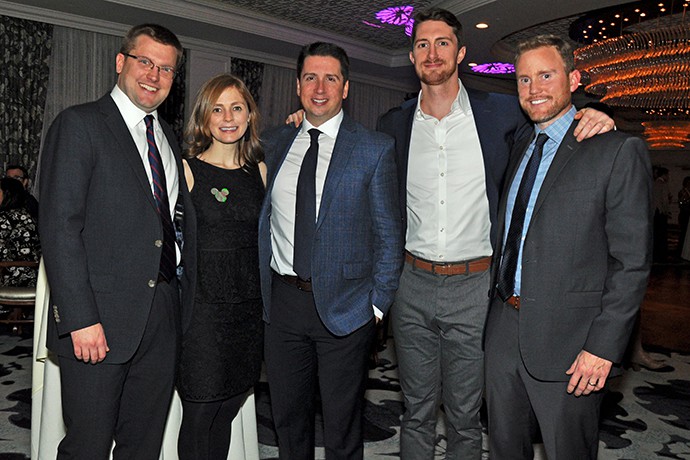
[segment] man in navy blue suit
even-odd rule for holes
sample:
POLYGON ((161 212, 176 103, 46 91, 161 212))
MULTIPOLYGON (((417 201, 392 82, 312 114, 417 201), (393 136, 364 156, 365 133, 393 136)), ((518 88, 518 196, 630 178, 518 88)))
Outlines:
POLYGON ((368 130, 343 113, 342 104, 348 93, 349 62, 344 49, 330 43, 314 43, 303 48, 297 64, 297 91, 307 116, 299 127, 284 126, 266 134, 267 192, 259 223, 259 244, 261 279, 266 325, 265 359, 273 413, 281 459, 314 459, 314 392, 319 387, 323 411, 325 452, 328 459, 363 459, 362 415, 364 386, 368 368, 368 352, 375 324, 391 306, 398 285, 403 253, 401 222, 392 139, 382 134, 368 130))
MULTIPOLYGON (((405 263, 392 314, 392 324, 405 407, 401 429, 401 459, 406 460, 433 458, 437 409, 441 401, 444 405, 447 437, 446 459, 477 459, 481 457, 481 426, 479 418, 484 383, 483 370, 482 332, 488 308, 489 268, 495 240, 495 226, 499 196, 513 141, 522 132, 531 127, 514 96, 474 91, 465 87, 458 78, 458 67, 465 55, 461 24, 450 11, 434 8, 415 15, 410 58, 421 81, 421 95, 382 116, 378 129, 395 137, 399 185, 399 198, 406 230, 405 263)), ((579 140, 612 128, 612 120, 596 111, 586 110, 594 119, 584 120, 575 133, 579 140)))

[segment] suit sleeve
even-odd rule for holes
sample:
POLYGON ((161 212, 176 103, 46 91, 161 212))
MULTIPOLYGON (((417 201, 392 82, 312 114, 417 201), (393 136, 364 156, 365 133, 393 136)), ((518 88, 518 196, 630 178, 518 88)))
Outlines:
POLYGON ((398 284, 403 261, 403 249, 404 245, 397 192, 398 187, 395 163, 393 141, 386 139, 384 151, 379 160, 369 187, 369 196, 372 222, 375 236, 374 245, 374 286, 372 296, 372 303, 385 314, 392 304, 398 284))
POLYGON ((87 129, 94 121, 84 119, 83 113, 68 109, 60 114, 50 128, 42 155, 40 198, 40 234, 43 254, 51 290, 51 304, 57 306, 59 314, 58 331, 60 335, 100 322, 99 316, 87 269, 88 262, 82 236, 88 203, 87 199, 94 159, 91 144, 90 134, 87 129))
POLYGON ((584 349, 589 352, 613 362, 621 362, 640 305, 646 289, 651 260, 652 185, 651 168, 648 152, 641 138, 626 138, 621 145, 611 170, 605 200, 606 205, 605 228, 608 244, 608 268, 603 292, 601 312, 594 320, 590 328, 584 349))

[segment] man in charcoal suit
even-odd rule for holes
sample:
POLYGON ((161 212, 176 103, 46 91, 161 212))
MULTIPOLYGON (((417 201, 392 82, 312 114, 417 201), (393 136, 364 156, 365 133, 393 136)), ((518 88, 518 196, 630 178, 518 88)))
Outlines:
POLYGON ((194 238, 187 238, 185 245, 177 235, 194 235, 195 218, 183 173, 179 148, 172 131, 156 111, 169 92, 182 58, 182 47, 174 34, 162 26, 147 24, 130 29, 116 58, 117 84, 111 92, 95 102, 69 108, 58 115, 47 136, 41 168, 41 241, 51 293, 53 321, 49 321, 48 346, 60 358, 63 416, 67 432, 58 449, 58 459, 106 459, 115 440, 114 459, 157 459, 172 393, 183 307, 190 308, 193 295, 195 256, 194 238))
POLYGON ((486 385, 489 420, 490 455, 492 459, 532 459, 534 434, 540 430, 548 459, 597 459, 599 411, 608 376, 620 375, 620 365, 646 286, 651 257, 651 168, 644 140, 615 131, 577 143, 572 136, 575 110, 571 103, 571 92, 577 89, 581 74, 574 68, 572 49, 561 37, 539 36, 519 44, 516 59, 516 73, 520 105, 535 124, 535 129, 515 144, 507 174, 507 182, 499 205, 498 244, 492 266, 492 299, 485 331, 486 385))

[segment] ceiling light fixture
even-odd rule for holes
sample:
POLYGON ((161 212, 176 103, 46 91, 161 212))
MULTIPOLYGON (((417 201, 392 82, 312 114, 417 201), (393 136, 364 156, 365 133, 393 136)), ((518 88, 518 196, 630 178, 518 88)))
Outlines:
POLYGON ((404 5, 402 6, 397 6, 385 8, 376 13, 375 16, 381 23, 405 27, 405 34, 411 37, 414 21, 413 17, 414 13, 414 6, 408 5, 404 5))
POLYGON ((489 28, 489 25, 486 23, 478 23, 474 26, 478 29, 485 29, 489 28))
POLYGON ((507 63, 497 62, 491 63, 479 64, 471 68, 472 71, 477 73, 492 74, 508 74, 516 72, 513 64, 507 63))
POLYGON ((586 72, 591 82, 585 87, 586 91, 601 97, 602 101, 614 106, 621 106, 641 108, 690 108, 690 25, 684 24, 678 26, 631 33, 601 41, 581 48, 575 51, 576 67, 586 72))
POLYGON ((643 122, 644 130, 643 134, 646 139, 650 149, 661 149, 665 150, 674 149, 683 149, 690 141, 690 121, 676 120, 659 120, 643 122))

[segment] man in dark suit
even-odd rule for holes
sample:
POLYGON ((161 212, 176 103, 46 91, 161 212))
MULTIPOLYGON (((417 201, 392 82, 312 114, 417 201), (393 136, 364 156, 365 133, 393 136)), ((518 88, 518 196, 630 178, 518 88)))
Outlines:
MULTIPOLYGON (((405 408, 401 426, 401 459, 414 460, 432 457, 436 440, 436 418, 440 401, 444 404, 447 436, 446 459, 480 459, 482 449, 482 435, 479 415, 483 390, 483 368, 482 333, 488 307, 489 267, 495 241, 495 225, 499 195, 513 140, 530 127, 514 96, 481 92, 466 88, 458 77, 458 67, 465 55, 461 24, 450 11, 433 8, 415 15, 410 58, 421 81, 420 97, 409 101, 381 117, 378 129, 395 138, 400 200, 406 234, 406 261, 392 314, 392 325, 405 408)), ((579 139, 610 129, 614 123, 599 112, 588 110, 576 133, 579 139)))
POLYGON ((562 39, 554 36, 539 36, 519 44, 516 59, 516 72, 520 104, 535 125, 535 131, 516 143, 508 170, 506 186, 499 206, 498 245, 492 266, 492 300, 486 326, 486 386, 489 415, 490 454, 492 459, 533 459, 532 441, 536 430, 540 430, 548 459, 597 459, 599 411, 607 378, 620 373, 620 364, 645 290, 651 257, 651 166, 644 141, 615 131, 577 143, 572 136, 575 110, 571 103, 571 92, 577 89, 581 74, 575 69, 571 47, 562 39))
POLYGON ((277 433, 281 459, 309 459, 314 457, 314 390, 319 387, 323 412, 325 452, 328 459, 361 459, 363 455, 362 410, 369 349, 375 324, 391 305, 398 283, 403 251, 392 140, 385 135, 367 130, 343 113, 342 104, 349 91, 349 62, 344 49, 330 43, 313 43, 302 48, 297 65, 297 91, 307 116, 300 127, 288 126, 280 127, 266 136, 267 192, 259 223, 259 245, 261 280, 266 322, 265 355, 274 421, 277 433))
POLYGON ((114 439, 114 459, 155 459, 159 454, 164 426, 172 394, 181 319, 180 287, 184 295, 182 305, 191 306, 195 252, 193 237, 182 246, 175 236, 193 234, 195 219, 182 168, 179 147, 170 128, 155 111, 169 93, 183 50, 175 34, 160 26, 147 24, 131 28, 116 58, 117 84, 111 92, 95 102, 69 108, 58 115, 47 136, 41 168, 41 241, 51 293, 53 321, 49 322, 48 347, 58 355, 61 372, 63 414, 67 432, 58 449, 58 459, 107 459, 114 439), (176 274, 180 259, 186 267, 176 274))

